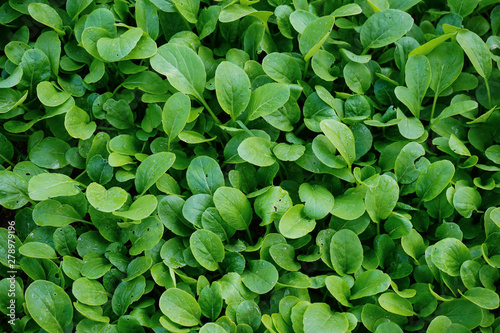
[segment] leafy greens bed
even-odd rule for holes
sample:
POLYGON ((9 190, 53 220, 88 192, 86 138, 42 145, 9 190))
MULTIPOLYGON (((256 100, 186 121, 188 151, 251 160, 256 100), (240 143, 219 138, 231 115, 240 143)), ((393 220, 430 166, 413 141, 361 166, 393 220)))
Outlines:
POLYGON ((0 236, 0 301, 4 332, 176 332, 227 333, 268 332, 499 332, 500 226, 500 96, 500 6, 497 0, 358 0, 354 1, 250 0, 212 2, 195 0, 42 0, 8 0, 0 8, 0 42, 2 46, 0 92, 0 202, 2 206, 0 236))

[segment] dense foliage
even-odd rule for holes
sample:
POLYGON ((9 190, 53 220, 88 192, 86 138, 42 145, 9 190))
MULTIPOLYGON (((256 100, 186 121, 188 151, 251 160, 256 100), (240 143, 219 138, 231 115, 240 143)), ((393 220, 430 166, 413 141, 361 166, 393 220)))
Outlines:
POLYGON ((500 9, 499 0, 339 0, 317 1, 297 0, 67 0, 8 0, 0 6, 1 79, 0 84, 0 196, 2 227, 0 231, 0 311, 7 316, 2 322, 4 332, 196 332, 204 333, 297 332, 499 332, 500 200, 500 9))

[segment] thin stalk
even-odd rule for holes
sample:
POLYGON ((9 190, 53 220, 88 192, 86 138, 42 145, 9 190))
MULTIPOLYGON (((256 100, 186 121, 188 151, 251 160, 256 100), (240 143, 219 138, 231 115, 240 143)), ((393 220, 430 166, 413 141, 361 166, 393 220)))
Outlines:
POLYGON ((298 135, 306 126, 304 121, 294 133, 297 137, 298 135))
POLYGON ((250 245, 254 245, 254 244, 252 240, 252 236, 248 227, 246 229, 246 233, 249 239, 249 243, 250 245))
POLYGON ((252 137, 256 136, 239 120, 237 120, 236 123, 252 137))
POLYGON ((285 174, 286 179, 291 179, 288 173, 288 170, 287 169, 282 162, 283 161, 277 160, 276 160, 278 163, 281 169, 283 169, 283 170, 285 174))
POLYGON ((431 127, 433 122, 435 111, 436 105, 438 97, 438 92, 436 92, 434 96, 434 98, 431 112, 430 121, 431 127))
POLYGON ((22 196, 25 197, 26 200, 28 200, 28 202, 30 202, 34 207, 37 203, 30 198, 27 194, 21 192, 22 196))
POLYGON ((488 80, 485 78, 484 77, 485 85, 486 89, 488 98, 488 107, 490 110, 492 106, 491 97, 490 89, 488 80))
POLYGON ((13 167, 15 167, 15 164, 11 161, 7 159, 1 154, 0 153, 0 158, 2 158, 2 159, 13 167))
POLYGON ((114 96, 120 88, 121 88, 123 83, 121 84, 116 87, 112 93, 114 96))
POLYGON ((80 173, 80 174, 76 176, 74 180, 77 181, 78 181, 78 179, 84 175, 85 173, 86 175, 87 170, 84 170, 84 171, 80 173))
POLYGON ((82 186, 85 190, 87 187, 88 186, 82 183, 77 181, 78 185, 82 186))
POLYGON ((215 122, 217 124, 221 124, 221 122, 214 113, 205 100, 205 99, 200 96, 197 98, 200 102, 207 110, 215 122))
POLYGON ((304 69, 303 80, 307 79, 306 78, 309 65, 309 61, 308 59, 305 63, 304 69))

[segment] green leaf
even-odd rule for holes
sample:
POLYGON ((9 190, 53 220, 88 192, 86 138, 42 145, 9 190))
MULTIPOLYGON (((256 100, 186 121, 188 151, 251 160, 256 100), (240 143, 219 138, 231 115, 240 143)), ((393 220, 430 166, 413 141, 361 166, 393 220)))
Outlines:
POLYGON ((213 196, 213 201, 217 210, 222 218, 228 225, 237 230, 247 230, 252 220, 253 212, 250 203, 244 193, 237 189, 229 187, 221 186, 215 192, 213 196))
POLYGON ((449 160, 444 160, 435 162, 428 166, 424 172, 418 177, 416 184, 416 191, 417 195, 422 201, 427 202, 438 196, 448 185, 455 173, 454 165, 449 160))
POLYGON ((407 316, 412 316, 416 313, 413 311, 413 307, 410 301, 402 297, 395 293, 389 292, 381 295, 378 299, 380 306, 387 311, 398 315, 407 316))
POLYGON ((460 267, 462 264, 464 262, 471 259, 471 255, 469 250, 461 241, 454 238, 446 238, 439 241, 432 247, 431 254, 432 261, 437 268, 448 274, 452 276, 460 276, 460 267))
POLYGON ((74 281, 72 288, 72 292, 78 301, 84 304, 92 306, 99 306, 104 304, 108 301, 108 297, 109 293, 105 289, 101 283, 95 280, 91 280, 85 277, 83 277, 74 281))
POLYGON ((58 201, 53 199, 49 199, 41 202, 37 204, 33 210, 33 220, 37 225, 42 226, 46 226, 61 227, 69 224, 76 221, 82 221, 81 217, 74 208, 70 205, 66 204, 62 204, 58 201))
POLYGON ((98 40, 96 44, 97 50, 99 54, 104 61, 111 62, 119 61, 129 54, 135 47, 142 36, 143 32, 141 28, 131 28, 118 37, 114 38, 103 37, 98 40))
POLYGON ((316 19, 308 24, 307 25, 304 30, 301 34, 299 38, 299 48, 303 56, 305 61, 308 61, 311 57, 315 55, 320 48, 330 35, 335 19, 333 16, 325 16, 316 19))
POLYGON ((493 310, 499 307, 500 302, 499 295, 495 292, 489 289, 479 287, 475 287, 468 290, 463 294, 463 297, 484 309, 493 310))
POLYGON ((90 138, 96 130, 97 126, 95 122, 90 120, 89 114, 82 109, 76 106, 72 106, 67 112, 65 118, 65 125, 66 129, 71 136, 79 139, 86 140, 90 138))
POLYGON ((202 100, 203 92, 205 88, 206 78, 205 68, 201 59, 193 50, 185 46, 178 44, 166 44, 158 48, 157 52, 151 59, 151 65, 154 70, 161 74, 165 75, 172 86, 181 92, 186 94, 195 96, 198 100, 202 100))
POLYGON ((423 136, 425 132, 424 126, 418 118, 414 117, 409 118, 405 116, 403 112, 399 108, 397 111, 397 117, 402 120, 397 124, 399 131, 404 138, 411 140, 415 140, 423 136))
POLYGON ((60 105, 67 101, 71 96, 68 92, 64 91, 57 91, 53 84, 47 81, 43 81, 45 82, 40 82, 37 86, 37 96, 42 104, 51 107, 55 107, 60 105))
POLYGON ((223 110, 229 115, 234 122, 237 117, 241 115, 250 102, 251 90, 250 80, 244 70, 232 63, 227 61, 223 61, 218 66, 215 72, 215 84, 217 99, 223 110))
POLYGON ((294 161, 298 159, 303 155, 305 151, 305 147, 301 145, 296 144, 290 145, 283 143, 279 143, 273 148, 273 152, 274 154, 279 160, 284 161, 294 161))
MULTIPOLYGON (((492 70, 492 64, 490 54, 488 48, 482 39, 475 33, 471 31, 459 31, 456 37, 457 41, 465 52, 478 74, 486 80, 490 77, 492 70)), ((470 0, 466 2, 472 2, 477 4, 477 1, 474 0, 470 0)))
POLYGON ((466 327, 467 329, 472 330, 477 327, 481 323, 482 319, 482 311, 480 307, 465 299, 454 299, 452 300, 441 303, 437 310, 435 311, 435 315, 440 316, 446 316, 451 322, 455 324, 459 324, 466 327))
POLYGON ((305 333, 321 332, 322 333, 330 332, 335 333, 347 332, 350 324, 345 316, 338 312, 333 312, 328 304, 324 303, 313 303, 305 310, 303 320, 305 333))
POLYGON ((415 160, 424 155, 425 155, 425 151, 421 144, 415 142, 411 142, 406 145, 401 150, 396 159, 394 170, 399 182, 402 184, 409 184, 413 183, 417 179, 421 172, 415 168, 415 160))
POLYGON ((431 80, 430 87, 438 96, 456 80, 461 72, 464 62, 463 52, 458 44, 451 42, 449 43, 442 43, 431 51, 427 56, 431 66, 431 80))
POLYGON ((55 9, 48 5, 43 3, 31 3, 28 7, 28 11, 32 18, 41 23, 47 26, 53 28, 57 32, 64 35, 63 28, 63 22, 61 18, 55 9))
POLYGON ((175 160, 175 154, 168 152, 161 152, 149 156, 141 163, 137 169, 136 173, 135 184, 137 191, 142 194, 146 192, 152 185, 156 183, 161 176, 172 166, 175 160))
POLYGON ((273 165, 276 161, 276 160, 272 153, 270 148, 271 144, 268 140, 258 137, 251 137, 244 139, 238 147, 238 155, 244 160, 250 163, 261 167, 265 167, 273 165))
POLYGON ((370 88, 371 84, 371 74, 367 66, 361 63, 354 62, 350 61, 344 68, 343 72, 346 83, 350 90, 358 94, 363 94, 370 88))
POLYGON ((360 268, 363 261, 363 251, 361 243, 357 235, 352 231, 348 229, 342 229, 334 234, 330 242, 330 255, 333 267, 337 273, 342 276, 346 274, 351 274, 355 272, 360 268))
POLYGON ((482 202, 482 198, 477 190, 471 187, 465 186, 457 188, 453 197, 453 205, 459 214, 466 218, 470 218, 473 212, 478 210, 482 202))
POLYGON ((4 207, 8 209, 15 210, 23 207, 28 201, 28 182, 15 172, 3 170, 0 173, 0 204, 4 207))
POLYGON ((478 0, 447 0, 447 4, 450 8, 452 12, 457 14, 465 18, 467 16, 471 14, 477 6, 480 1, 478 0))
POLYGON ((293 206, 292 200, 289 195, 287 191, 286 191, 280 187, 272 187, 257 197, 254 203, 254 208, 255 212, 262 220, 261 225, 266 225, 271 223, 276 220, 279 221, 289 208, 293 206))
POLYGON ((145 71, 128 76, 126 80, 122 84, 125 88, 133 90, 133 89, 137 88, 147 93, 160 95, 164 94, 168 91, 168 87, 160 77, 159 75, 151 71, 145 71))
POLYGON ((146 280, 142 275, 130 281, 124 281, 120 282, 116 288, 113 293, 111 304, 114 313, 121 316, 126 313, 129 306, 134 302, 140 299, 144 292, 146 287, 146 280))
POLYGON ((251 260, 247 262, 247 266, 245 270, 241 276, 242 281, 245 286, 252 291, 258 294, 263 294, 267 293, 273 289, 278 280, 279 275, 277 270, 274 265, 264 260, 251 260))
POLYGON ((23 73, 23 71, 21 67, 17 67, 14 71, 9 77, 5 79, 0 81, 0 88, 10 88, 15 86, 21 81, 23 73))
POLYGON ((57 229, 56 230, 53 235, 54 243, 54 247, 59 255, 63 256, 66 255, 71 255, 75 250, 77 246, 77 238, 76 231, 73 227, 69 226, 65 226, 57 229))
POLYGON ((342 219, 347 220, 355 220, 360 217, 365 213, 365 208, 364 197, 363 193, 358 193, 346 192, 344 195, 336 197, 334 206, 332 210, 331 209, 331 214, 342 219))
POLYGON ((119 187, 113 187, 108 190, 103 186, 97 183, 93 182, 87 188, 86 193, 86 197, 90 204, 96 209, 103 212, 111 212, 115 211, 119 209, 124 205, 127 200, 128 196, 127 192, 123 189, 119 187))
POLYGON ((37 324, 42 328, 50 332, 62 333, 65 332, 65 328, 72 323, 73 315, 73 307, 70 298, 62 288, 49 281, 39 280, 31 283, 26 290, 25 298, 27 309, 30 315, 37 324))
POLYGON ((251 95, 248 107, 249 113, 249 120, 254 120, 260 117, 268 115, 282 107, 288 100, 290 96, 290 90, 287 85, 276 83, 270 83, 263 85, 253 91, 251 95))
POLYGON ((207 323, 201 327, 200 332, 201 333, 223 333, 227 332, 223 327, 215 323, 207 323))
POLYGON ((224 176, 218 163, 213 159, 207 156, 198 156, 191 161, 186 173, 186 179, 189 187, 192 193, 195 194, 203 193, 212 195, 219 187, 224 186, 224 176))
POLYGON ((200 1, 198 0, 189 0, 185 1, 177 0, 172 0, 172 2, 181 15, 190 23, 195 23, 197 22, 197 18, 200 5, 200 1))
POLYGON ((133 126, 134 120, 134 116, 131 109, 129 105, 125 100, 121 99, 117 101, 110 98, 104 103, 103 108, 106 112, 105 118, 111 125, 119 129, 128 129, 133 126))
POLYGON ((487 158, 497 164, 500 164, 500 145, 493 145, 489 147, 484 152, 487 158))
POLYGON ((38 49, 29 49, 23 54, 22 59, 19 65, 23 73, 21 81, 18 85, 18 88, 30 89, 30 91, 34 91, 39 82, 47 81, 50 77, 51 71, 51 66, 48 58, 45 53, 38 49))
POLYGON ((285 84, 290 84, 294 83, 301 78, 301 71, 299 66, 294 58, 286 54, 280 53, 275 52, 267 55, 262 62, 262 68, 267 75, 276 81, 285 84))
POLYGON ((334 197, 327 189, 320 185, 311 185, 307 183, 302 183, 299 188, 299 196, 304 203, 305 201, 304 213, 312 219, 323 219, 333 209, 334 205, 334 197))
POLYGON ((164 315, 165 315, 173 322, 183 326, 191 327, 200 324, 201 310, 199 305, 196 301, 195 298, 185 291, 177 288, 168 288, 161 296, 159 302, 160 309, 164 315))
POLYGON ((361 42, 364 48, 380 48, 396 42, 398 40, 410 30, 414 21, 410 15, 400 10, 394 9, 389 9, 380 11, 369 17, 363 25, 360 32, 361 42))
POLYGON ((477 102, 472 100, 465 100, 467 101, 463 101, 455 103, 454 103, 444 109, 432 122, 432 124, 436 124, 437 122, 455 115, 462 114, 473 110, 477 108, 478 106, 477 102))
POLYGON ((73 19, 87 8, 94 1, 90 0, 85 0, 81 1, 77 0, 68 0, 66 4, 66 10, 70 18, 73 19))
POLYGON ((119 216, 123 218, 132 220, 137 221, 144 219, 152 214, 156 209, 158 201, 154 195, 145 195, 135 200, 128 208, 128 210, 113 211, 113 215, 119 216))
POLYGON ((391 177, 387 175, 380 176, 378 184, 374 187, 368 189, 366 193, 365 200, 366 209, 372 220, 377 223, 384 219, 387 219, 396 206, 399 196, 399 188, 396 181, 391 177))
POLYGON ((188 119, 191 108, 191 103, 189 97, 184 94, 179 92, 171 96, 167 101, 164 106, 162 114, 162 122, 164 131, 168 135, 169 145, 178 135, 184 128, 188 119))
POLYGON ((68 163, 65 157, 66 151, 70 148, 69 144, 62 140, 54 137, 48 137, 40 141, 36 146, 32 148, 29 154, 29 157, 33 163, 40 167, 52 169, 58 169, 63 167, 67 165, 68 163))
POLYGON ((314 219, 310 219, 305 213, 305 205, 299 204, 288 209, 281 219, 279 223, 279 231, 284 237, 292 239, 296 239, 304 236, 311 232, 316 227, 316 222, 314 219))
POLYGON ((325 278, 325 283, 328 290, 336 300, 344 306, 349 307, 353 306, 348 301, 351 295, 350 287, 346 281, 338 276, 332 275, 325 278))
POLYGON ((191 249, 196 260, 203 267, 210 271, 216 271, 219 267, 219 263, 223 261, 225 252, 222 242, 218 236, 214 233, 208 230, 201 229, 194 232, 190 237, 189 241, 191 249))
POLYGON ((221 312, 223 304, 221 284, 215 282, 211 286, 207 286, 201 290, 199 297, 199 303, 201 310, 202 314, 212 320, 216 320, 219 316, 221 312))
POLYGON ((269 253, 275 262, 281 267, 286 270, 291 271, 297 271, 301 268, 300 264, 294 261, 295 257, 295 251, 292 245, 286 244, 275 244, 269 248, 269 253))
POLYGON ((333 81, 337 78, 331 74, 330 70, 335 61, 335 57, 331 53, 324 50, 320 50, 312 57, 311 66, 316 74, 322 79, 326 81, 333 81))
POLYGON ((55 250, 49 245, 44 243, 38 242, 27 242, 19 248, 19 253, 24 256, 32 258, 51 259, 57 259, 57 255, 55 250))
POLYGON ((320 126, 323 132, 339 152, 344 159, 347 163, 349 168, 350 168, 356 157, 355 150, 355 143, 354 136, 352 132, 348 126, 336 120, 332 119, 326 119, 321 121, 320 126))
POLYGON ((384 291, 387 290, 390 285, 391 279, 388 275, 379 270, 367 270, 359 275, 356 279, 353 286, 351 290, 352 295, 350 299, 353 300, 358 299, 369 296, 375 295, 384 291))
POLYGON ((32 200, 41 201, 56 197, 65 196, 71 196, 80 193, 77 182, 65 175, 57 173, 41 173, 31 178, 28 184, 28 190, 29 196, 32 200))

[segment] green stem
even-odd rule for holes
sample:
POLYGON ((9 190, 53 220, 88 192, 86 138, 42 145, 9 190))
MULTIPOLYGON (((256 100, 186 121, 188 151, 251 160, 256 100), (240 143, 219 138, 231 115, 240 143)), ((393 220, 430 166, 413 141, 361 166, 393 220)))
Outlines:
POLYGON ((236 123, 252 137, 256 136, 239 120, 237 120, 236 123))
POLYGON ((277 160, 278 163, 281 169, 283 169, 284 173, 285 173, 286 179, 291 179, 291 177, 289 176, 287 168, 286 168, 282 162, 283 161, 277 160))
POLYGON ((431 112, 430 119, 430 124, 432 127, 435 111, 436 105, 438 97, 438 92, 436 92, 434 96, 434 98, 431 112))
POLYGON ((309 65, 309 61, 308 59, 305 63, 303 76, 303 80, 307 79, 306 78, 309 65))
POLYGON ((221 124, 221 122, 214 113, 205 100, 205 99, 200 96, 197 98, 200 102, 207 110, 215 122, 217 124, 221 124))
POLYGON ((82 172, 77 176, 76 176, 74 180, 77 181, 78 181, 78 179, 84 175, 85 173, 86 175, 87 170, 85 170, 82 172))
POLYGON ((249 244, 252 245, 254 244, 252 238, 252 236, 250 232, 249 228, 246 228, 246 233, 249 239, 249 244))
POLYGON ((123 83, 119 85, 114 89, 114 90, 112 94, 115 95, 120 88, 121 88, 123 83))
POLYGON ((306 126, 304 121, 294 133, 297 137, 298 135, 306 126))
POLYGON ((82 183, 77 181, 79 185, 83 187, 85 190, 87 187, 88 186, 82 183))
POLYGON ((380 227, 380 223, 381 222, 377 223, 377 235, 380 235, 381 232, 380 227))
POLYGON ((492 106, 491 98, 490 89, 488 80, 485 78, 484 77, 485 85, 486 89, 488 98, 488 107, 490 110, 492 106))
POLYGON ((11 161, 7 159, 1 154, 0 153, 0 158, 1 158, 6 162, 12 166, 14 169, 15 165, 12 161, 11 161))
POLYGON ((29 202, 30 202, 34 207, 37 203, 30 198, 27 194, 23 193, 21 193, 28 201, 29 202))

